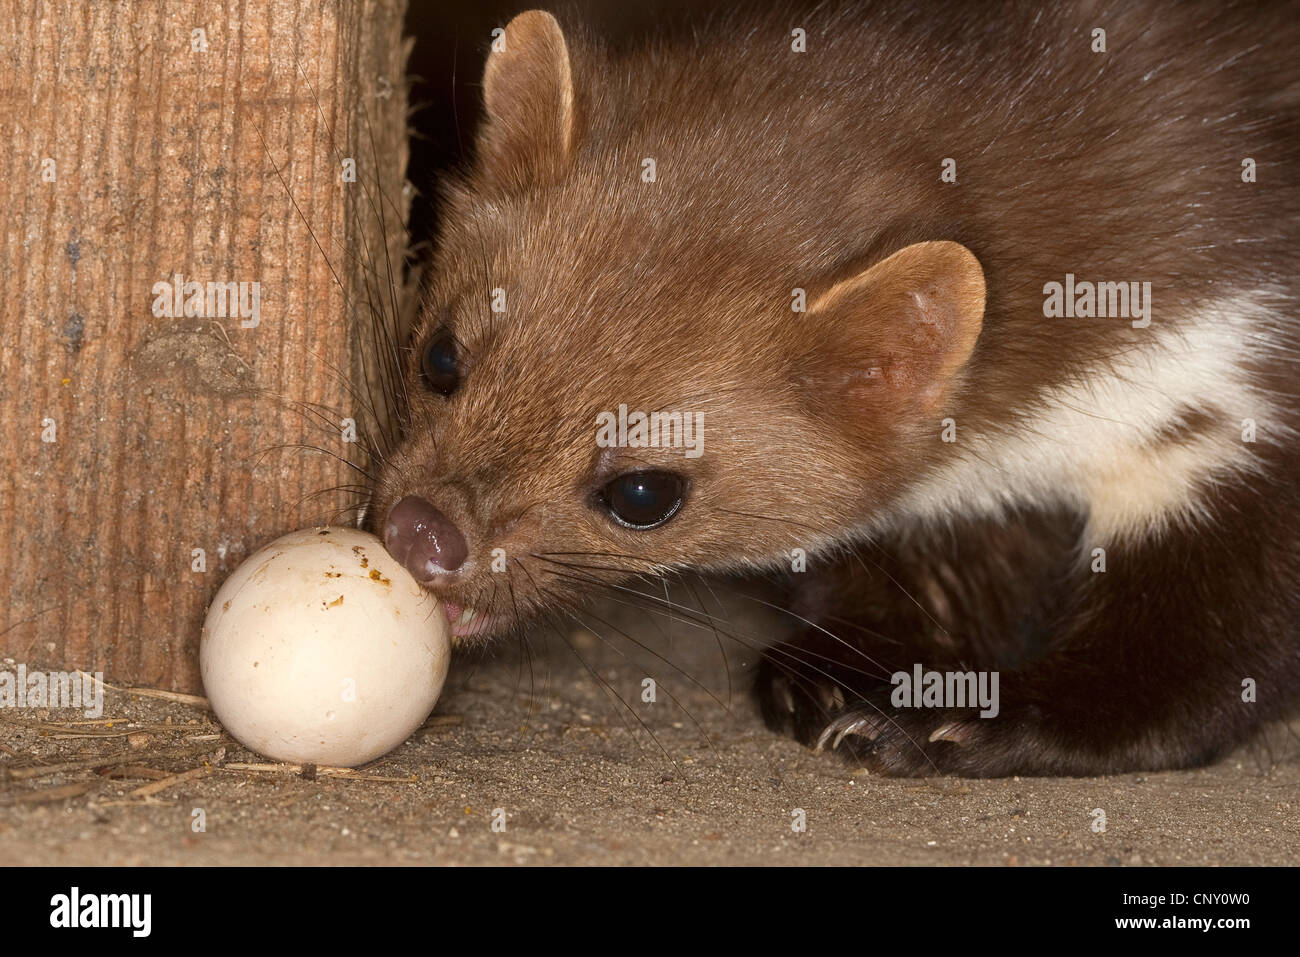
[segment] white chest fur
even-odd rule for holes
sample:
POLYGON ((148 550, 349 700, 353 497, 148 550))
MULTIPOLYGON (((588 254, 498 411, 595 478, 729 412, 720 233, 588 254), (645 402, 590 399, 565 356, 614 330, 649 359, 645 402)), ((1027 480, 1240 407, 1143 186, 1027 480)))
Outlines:
POLYGON ((1280 347, 1280 339, 1269 332, 1276 320, 1258 299, 1244 298, 1221 303, 1173 323, 1151 322, 1148 346, 1130 350, 1070 382, 1049 389, 1008 427, 992 430, 957 421, 955 441, 943 443, 936 432, 940 464, 900 501, 890 520, 941 519, 957 514, 996 515, 1009 507, 1067 505, 1087 510, 1089 545, 1152 532, 1168 522, 1194 520, 1205 515, 1204 491, 1211 482, 1231 482, 1261 467, 1256 444, 1295 439, 1279 412, 1278 401, 1253 383, 1248 369, 1261 351, 1280 347), (1181 427, 1189 412, 1197 414, 1195 428, 1181 427))

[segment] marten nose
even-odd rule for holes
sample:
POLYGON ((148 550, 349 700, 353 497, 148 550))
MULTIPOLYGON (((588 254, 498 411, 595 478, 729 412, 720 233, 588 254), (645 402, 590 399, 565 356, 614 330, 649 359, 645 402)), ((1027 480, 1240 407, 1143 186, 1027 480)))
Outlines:
POLYGON ((389 511, 383 538, 386 548, 419 582, 426 583, 445 573, 454 571, 462 565, 468 556, 468 546, 462 534, 452 521, 427 500, 416 496, 406 496, 389 511))

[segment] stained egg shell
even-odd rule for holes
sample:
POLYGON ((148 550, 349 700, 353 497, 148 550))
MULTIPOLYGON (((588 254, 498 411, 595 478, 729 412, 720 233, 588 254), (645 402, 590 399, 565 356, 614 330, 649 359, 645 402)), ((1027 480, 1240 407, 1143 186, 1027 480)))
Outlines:
POLYGON ((271 758, 288 762, 353 767, 372 760, 399 746, 428 717, 443 687, 450 659, 449 627, 441 606, 387 552, 377 537, 351 528, 329 527, 301 530, 281 537, 251 555, 224 583, 209 608, 201 638, 200 671, 207 696, 220 723, 245 746, 271 758))

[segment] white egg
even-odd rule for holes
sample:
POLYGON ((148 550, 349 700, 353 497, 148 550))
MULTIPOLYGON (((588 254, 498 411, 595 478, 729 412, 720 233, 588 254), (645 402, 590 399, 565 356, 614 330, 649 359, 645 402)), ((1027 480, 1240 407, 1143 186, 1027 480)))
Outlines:
POLYGON ((281 761, 352 767, 371 761, 398 746, 428 717, 443 687, 450 659, 449 626, 442 608, 385 549, 377 537, 354 529, 330 527, 301 530, 279 538, 251 555, 224 583, 208 610, 201 641, 200 669, 205 690, 217 718, 236 739, 252 750, 281 761))

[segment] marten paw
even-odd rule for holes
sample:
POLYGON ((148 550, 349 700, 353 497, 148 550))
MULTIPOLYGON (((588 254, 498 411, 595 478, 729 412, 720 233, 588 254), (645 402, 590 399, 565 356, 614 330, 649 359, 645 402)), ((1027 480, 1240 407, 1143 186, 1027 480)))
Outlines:
POLYGON ((941 709, 915 711, 896 709, 885 702, 883 707, 870 703, 846 711, 826 724, 812 746, 818 751, 842 751, 848 759, 877 773, 900 776, 953 773, 988 773, 975 770, 991 761, 990 743, 976 711, 941 709))
POLYGON ((890 707, 884 694, 875 703, 860 703, 828 722, 813 744, 818 750, 843 751, 850 760, 876 773, 895 776, 919 776, 940 774, 981 777, 1095 772, 1086 755, 1063 749, 1046 724, 1044 715, 1037 707, 1004 707, 995 717, 984 718, 977 710, 937 708, 903 709, 890 707))
POLYGON ((773 731, 790 735, 806 746, 813 746, 828 722, 844 712, 847 700, 858 696, 847 692, 845 685, 831 676, 793 670, 775 663, 766 656, 760 663, 756 693, 765 724, 773 731))
POLYGON ((855 764, 884 775, 905 776, 952 774, 971 776, 999 776, 1034 772, 1035 734, 1032 720, 1019 721, 1005 711, 993 718, 981 718, 976 709, 924 708, 900 708, 892 705, 889 685, 868 692, 848 691, 844 682, 829 673, 796 672, 765 659, 759 669, 758 698, 766 725, 774 731, 791 734, 802 743, 819 751, 836 751, 855 764))

